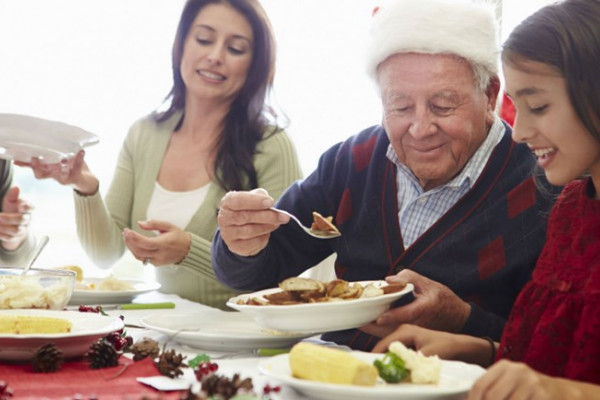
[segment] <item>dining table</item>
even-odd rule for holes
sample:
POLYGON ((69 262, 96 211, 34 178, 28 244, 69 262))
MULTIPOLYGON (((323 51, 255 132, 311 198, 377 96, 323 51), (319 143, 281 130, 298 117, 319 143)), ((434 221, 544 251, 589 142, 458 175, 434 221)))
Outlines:
MULTIPOLYGON (((162 399, 167 400, 184 398, 188 391, 197 381, 192 368, 182 368, 183 375, 173 379, 160 374, 151 358, 133 362, 131 354, 125 352, 120 357, 118 366, 98 369, 91 369, 83 356, 65 360, 57 372, 39 373, 34 372, 31 363, 0 361, 0 384, 3 380, 12 392, 12 397, 4 397, 0 388, 0 399, 82 399, 114 400, 129 399, 162 399)), ((104 313, 114 317, 121 317, 124 322, 125 335, 131 336, 134 342, 144 338, 150 338, 158 342, 160 350, 173 350, 185 357, 184 362, 198 356, 206 355, 219 366, 216 373, 230 378, 237 374, 242 378, 251 378, 257 398, 268 400, 288 399, 293 400, 309 399, 294 391, 262 375, 259 371, 258 364, 273 354, 270 350, 261 355, 265 349, 254 348, 230 350, 220 347, 216 350, 207 346, 203 348, 179 343, 176 336, 144 327, 141 321, 149 317, 202 314, 208 311, 210 315, 218 315, 223 311, 184 299, 176 295, 154 291, 136 296, 132 304, 165 303, 174 303, 174 308, 164 308, 118 309, 110 305, 103 305, 104 313)), ((78 311, 79 306, 71 305, 66 310, 78 311)), ((287 350, 278 348, 278 353, 287 350)))
MULTIPOLYGON (((387 384, 382 381, 371 387, 315 382, 292 377, 287 353, 296 342, 304 341, 349 351, 348 347, 325 341, 312 328, 304 332, 269 329, 243 312, 220 310, 153 289, 136 295, 120 305, 91 303, 77 304, 78 300, 91 300, 93 296, 74 298, 65 310, 53 311, 74 321, 93 319, 108 323, 111 328, 101 332, 96 330, 97 338, 111 334, 115 320, 118 328, 123 326, 123 335, 131 337, 133 343, 138 343, 147 338, 155 341, 161 354, 171 353, 177 357, 181 356, 185 364, 208 359, 217 366, 216 377, 232 380, 236 375, 243 379, 250 378, 253 391, 238 400, 415 400, 463 400, 474 381, 486 371, 481 367, 456 361, 441 360, 441 374, 438 384, 424 385, 407 383, 387 384), (85 314, 79 309, 83 304, 85 313, 100 305, 108 318, 101 314, 85 314)), ((119 355, 118 365, 105 368, 92 369, 85 355, 95 341, 96 337, 79 352, 64 360, 57 372, 35 372, 31 360, 15 360, 5 356, 12 350, 3 347, 0 334, 0 400, 55 400, 196 400, 200 385, 193 366, 181 365, 179 373, 172 377, 160 373, 154 358, 150 357, 135 361, 132 352, 125 351, 119 355)), ((319 309, 342 308, 355 314, 362 304, 372 304, 381 300, 375 298, 346 302, 320 303, 319 309)), ((353 356, 369 363, 381 358, 380 354, 353 352, 353 356)), ((313 310, 303 318, 310 325, 309 317, 321 324, 327 322, 314 317, 314 307, 306 305, 298 308, 313 310)), ((61 338, 64 351, 72 350, 71 339, 75 337, 65 333, 61 338)), ((349 313, 323 312, 333 321, 345 319, 349 313)), ((39 343, 35 349, 28 345, 23 349, 27 354, 39 352, 39 343)), ((286 319, 277 311, 277 322, 286 319)), ((296 322, 289 315, 286 320, 296 322)), ((292 314, 298 317, 301 313, 297 311, 292 314)))

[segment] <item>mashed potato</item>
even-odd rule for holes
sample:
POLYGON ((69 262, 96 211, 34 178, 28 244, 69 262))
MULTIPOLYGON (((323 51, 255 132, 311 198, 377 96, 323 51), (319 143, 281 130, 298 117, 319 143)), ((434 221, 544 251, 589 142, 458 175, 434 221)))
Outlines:
POLYGON ((399 356, 404 362, 406 367, 410 372, 411 382, 418 384, 434 384, 438 382, 440 378, 441 368, 441 362, 438 356, 425 356, 419 351, 415 351, 406 347, 402 342, 394 342, 389 345, 389 350, 399 356))
POLYGON ((69 285, 65 282, 58 282, 46 287, 42 286, 36 279, 29 279, 29 277, 17 276, 0 276, 0 309, 32 308, 47 309, 58 309, 64 306, 68 302, 70 290, 69 285))
POLYGON ((112 275, 109 276, 96 283, 92 283, 78 282, 76 285, 76 289, 81 290, 87 290, 110 291, 125 291, 134 290, 135 288, 130 282, 118 279, 112 275))

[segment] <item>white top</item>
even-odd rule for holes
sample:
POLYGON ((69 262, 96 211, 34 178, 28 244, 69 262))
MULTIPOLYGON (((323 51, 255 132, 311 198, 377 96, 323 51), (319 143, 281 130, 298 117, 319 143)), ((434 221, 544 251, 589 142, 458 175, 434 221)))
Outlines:
POLYGON ((155 187, 148 206, 147 213, 147 220, 151 219, 167 221, 184 230, 198 209, 205 199, 209 189, 210 183, 194 190, 182 192, 175 192, 164 189, 158 182, 155 182, 155 187))

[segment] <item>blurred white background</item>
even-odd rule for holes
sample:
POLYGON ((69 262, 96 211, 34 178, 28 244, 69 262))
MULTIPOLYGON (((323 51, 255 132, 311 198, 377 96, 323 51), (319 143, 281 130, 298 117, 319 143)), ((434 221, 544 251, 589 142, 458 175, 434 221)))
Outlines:
MULTIPOLYGON (((27 114, 77 125, 98 135, 101 143, 87 149, 85 158, 101 182, 101 193, 106 190, 112 177, 119 149, 131 122, 157 108, 171 86, 170 51, 183 0, 105 0, 100 2, 88 0, 0 0, 0 112, 27 114)), ((287 129, 297 148, 304 174, 308 174, 316 167, 319 155, 333 144, 380 120, 379 102, 371 82, 365 77, 362 55, 371 12, 378 0, 261 0, 272 22, 278 44, 277 72, 274 95, 277 107, 284 112, 289 121, 287 129)), ((28 169, 17 168, 15 182, 35 205, 33 228, 38 235, 49 234, 50 243, 35 264, 41 266, 80 264, 89 276, 105 276, 109 271, 97 269, 80 248, 76 235, 71 190, 52 181, 36 181, 28 169)), ((507 32, 523 18, 549 1, 545 0, 505 0, 502 10, 503 32, 507 32)), ((113 269, 121 277, 153 277, 153 267, 145 266, 127 255, 113 269)))

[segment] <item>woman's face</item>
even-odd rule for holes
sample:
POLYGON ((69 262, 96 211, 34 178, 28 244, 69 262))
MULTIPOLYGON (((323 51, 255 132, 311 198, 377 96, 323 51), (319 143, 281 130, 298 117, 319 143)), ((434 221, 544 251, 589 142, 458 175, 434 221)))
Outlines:
POLYGON ((591 174, 596 188, 600 188, 600 145, 585 127, 578 116, 569 98, 565 79, 553 68, 546 64, 530 61, 525 61, 520 63, 518 68, 511 64, 504 63, 504 74, 506 81, 506 91, 514 103, 517 112, 514 124, 513 139, 518 142, 526 142, 535 155, 539 165, 543 169, 549 181, 556 185, 563 185, 579 177, 589 170, 591 174))
POLYGON ((182 60, 180 69, 183 80, 186 86, 186 98, 193 98, 230 104, 238 94, 246 81, 247 73, 252 61, 253 37, 252 27, 243 15, 229 5, 223 4, 209 4, 201 9, 191 26, 184 43, 182 60))

